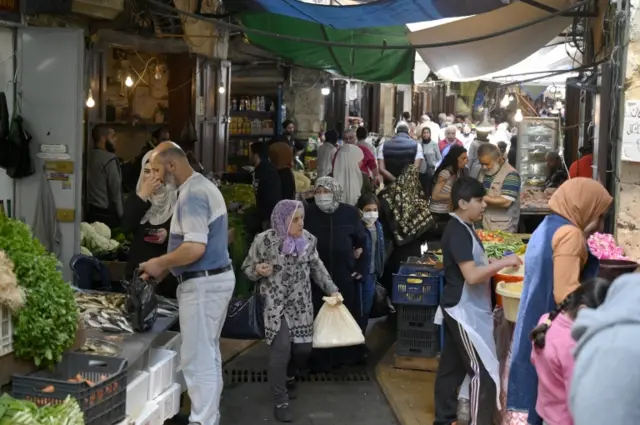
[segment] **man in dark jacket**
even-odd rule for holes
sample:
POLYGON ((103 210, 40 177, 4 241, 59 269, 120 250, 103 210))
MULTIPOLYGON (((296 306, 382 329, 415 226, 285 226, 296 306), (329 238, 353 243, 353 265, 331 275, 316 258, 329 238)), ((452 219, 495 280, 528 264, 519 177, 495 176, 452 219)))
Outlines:
POLYGON ((422 145, 418 143, 409 136, 409 126, 403 123, 396 128, 397 135, 378 148, 378 158, 379 171, 386 182, 392 182, 397 179, 407 165, 414 164, 419 170, 422 161, 424 160, 422 145))
POLYGON ((268 159, 266 143, 259 142, 251 144, 251 157, 254 167, 253 186, 256 198, 256 207, 263 230, 270 228, 270 222, 271 214, 276 204, 282 199, 280 178, 275 168, 268 159))

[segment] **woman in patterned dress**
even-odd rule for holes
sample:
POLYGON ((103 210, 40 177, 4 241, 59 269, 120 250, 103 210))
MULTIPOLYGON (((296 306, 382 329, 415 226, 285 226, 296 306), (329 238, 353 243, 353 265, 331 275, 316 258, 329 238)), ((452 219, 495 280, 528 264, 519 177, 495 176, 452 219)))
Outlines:
POLYGON ((311 278, 322 290, 325 294, 337 296, 338 290, 318 255, 316 238, 304 229, 304 208, 300 202, 291 200, 283 200, 276 205, 271 216, 271 229, 257 235, 254 240, 242 267, 245 274, 259 285, 259 291, 264 300, 264 318, 266 342, 270 346, 269 367, 269 381, 275 402, 274 415, 279 422, 292 422, 292 416, 289 406, 289 400, 295 398, 295 372, 304 366, 311 349, 314 313, 312 301, 311 278))

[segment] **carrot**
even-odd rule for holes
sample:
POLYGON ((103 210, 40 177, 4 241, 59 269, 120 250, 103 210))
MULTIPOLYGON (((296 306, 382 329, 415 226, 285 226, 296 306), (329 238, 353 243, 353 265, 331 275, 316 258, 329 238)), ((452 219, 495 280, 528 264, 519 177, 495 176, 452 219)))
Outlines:
POLYGON ((47 393, 53 393, 55 391, 55 387, 51 385, 45 387, 40 391, 47 393))

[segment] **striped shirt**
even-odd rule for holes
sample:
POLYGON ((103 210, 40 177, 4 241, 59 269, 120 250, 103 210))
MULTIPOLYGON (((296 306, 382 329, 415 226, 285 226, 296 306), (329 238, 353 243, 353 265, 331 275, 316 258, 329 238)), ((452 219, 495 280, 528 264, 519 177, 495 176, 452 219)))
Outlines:
MULTIPOLYGON (((450 170, 445 168, 440 171, 437 180, 439 181, 444 179, 445 183, 443 188, 441 192, 442 195, 450 195, 453 184, 455 180, 455 175, 452 179, 452 174, 450 170)), ((450 211, 450 200, 446 200, 442 201, 432 199, 429 206, 430 211, 434 213, 443 214, 448 214, 450 211)))
MULTIPOLYGON (((519 175, 516 171, 511 171, 505 178, 501 190, 501 196, 511 201, 515 201, 519 199, 520 193, 521 183, 521 179, 519 175)), ((489 189, 490 191, 495 175, 489 176, 485 175, 483 181, 483 186, 487 192, 489 189)))
POLYGON ((184 242, 192 242, 204 244, 206 248, 203 256, 192 264, 172 269, 172 274, 178 276, 186 272, 204 271, 222 268, 230 265, 230 259, 228 251, 228 221, 227 212, 224 200, 220 191, 214 184, 201 174, 195 172, 178 189, 178 197, 170 228, 170 236, 168 244, 168 252, 172 252, 184 242))

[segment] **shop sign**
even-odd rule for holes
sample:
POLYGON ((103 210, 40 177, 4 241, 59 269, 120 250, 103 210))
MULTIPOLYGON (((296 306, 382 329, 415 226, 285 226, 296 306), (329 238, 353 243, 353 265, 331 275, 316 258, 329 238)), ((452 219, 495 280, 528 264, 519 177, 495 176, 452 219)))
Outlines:
POLYGON ((18 12, 18 0, 0 0, 0 11, 5 12, 18 12))
POLYGON ((640 162, 640 100, 629 100, 625 102, 625 110, 622 137, 621 159, 625 161, 636 162, 640 162))

